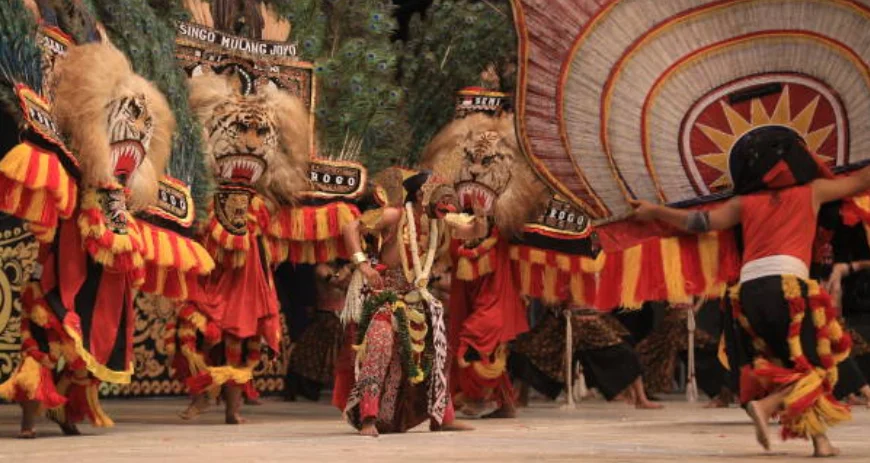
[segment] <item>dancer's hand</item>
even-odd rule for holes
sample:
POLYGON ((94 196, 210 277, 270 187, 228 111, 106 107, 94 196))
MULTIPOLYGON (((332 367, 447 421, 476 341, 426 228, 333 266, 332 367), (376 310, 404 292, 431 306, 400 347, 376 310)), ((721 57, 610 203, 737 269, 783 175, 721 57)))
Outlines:
POLYGON ((380 274, 372 267, 370 263, 367 262, 360 265, 359 269, 363 274, 368 284, 374 289, 383 289, 383 280, 380 274))
POLYGON ((647 222, 646 221, 656 220, 657 216, 657 211, 659 206, 644 200, 639 200, 633 199, 628 202, 634 209, 631 216, 634 220, 647 222))
POLYGON ((829 293, 836 308, 841 309, 842 287, 842 278, 846 276, 850 273, 850 269, 849 264, 843 263, 838 263, 833 266, 830 276, 824 285, 826 291, 829 293))

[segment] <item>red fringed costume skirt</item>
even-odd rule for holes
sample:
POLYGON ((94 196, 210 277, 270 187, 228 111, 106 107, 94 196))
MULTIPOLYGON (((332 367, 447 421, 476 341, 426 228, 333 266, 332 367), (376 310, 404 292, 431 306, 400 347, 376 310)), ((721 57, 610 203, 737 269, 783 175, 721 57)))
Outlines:
POLYGON ((782 434, 784 439, 799 437, 804 438, 823 433, 830 426, 851 418, 849 409, 834 398, 833 391, 838 379, 837 365, 849 356, 851 341, 836 319, 830 298, 816 282, 788 275, 757 278, 733 287, 729 291, 727 302, 738 327, 735 341, 740 347, 734 350, 742 352, 741 358, 731 360, 732 367, 740 367, 740 390, 742 404, 761 398, 782 387, 792 388, 785 400, 785 409, 781 412, 782 434))

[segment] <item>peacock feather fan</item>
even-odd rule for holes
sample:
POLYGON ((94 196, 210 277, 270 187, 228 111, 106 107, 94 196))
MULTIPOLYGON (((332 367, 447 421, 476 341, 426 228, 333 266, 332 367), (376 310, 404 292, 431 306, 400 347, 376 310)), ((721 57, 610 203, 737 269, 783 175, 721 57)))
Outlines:
POLYGON ((2 83, 0 87, 0 102, 4 106, 3 110, 14 115, 20 114, 14 89, 15 83, 22 83, 37 91, 41 90, 42 83, 41 60, 41 53, 37 40, 37 25, 30 11, 26 8, 21 0, 8 0, 7 6, 0 8, 0 79, 2 83))
POLYGON ((456 90, 468 86, 482 85, 481 75, 490 65, 494 66, 501 84, 496 90, 513 93, 515 84, 514 69, 516 61, 516 39, 509 0, 491 0, 484 2, 465 0, 458 1, 434 0, 425 17, 415 16, 409 24, 409 38, 402 46, 397 64, 401 82, 407 96, 407 117, 411 124, 410 161, 413 163, 437 131, 453 117, 456 90))

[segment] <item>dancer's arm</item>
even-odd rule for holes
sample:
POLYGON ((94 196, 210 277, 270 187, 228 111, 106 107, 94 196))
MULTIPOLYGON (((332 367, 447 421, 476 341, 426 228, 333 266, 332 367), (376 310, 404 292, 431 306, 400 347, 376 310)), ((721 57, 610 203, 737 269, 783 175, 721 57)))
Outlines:
POLYGON ((813 181, 812 185, 815 205, 817 208, 822 204, 855 195, 870 189, 870 167, 865 167, 853 175, 832 179, 823 178, 813 181))
POLYGON ((740 220, 740 197, 735 197, 715 209, 708 211, 684 210, 651 203, 643 200, 633 200, 629 202, 634 207, 633 216, 634 220, 645 221, 660 220, 685 231, 700 233, 712 230, 722 230, 730 228, 738 224, 740 220))
POLYGON ((471 240, 481 238, 486 236, 489 228, 485 217, 476 217, 468 223, 448 222, 452 229, 452 237, 461 240, 471 240))
POLYGON ((826 290, 830 295, 838 311, 842 310, 842 278, 863 270, 870 269, 870 260, 862 260, 864 261, 841 262, 834 265, 830 274, 824 285, 826 290))
POLYGON ((489 232, 489 221, 485 210, 481 204, 475 202, 473 209, 474 213, 471 220, 465 220, 469 216, 462 214, 454 214, 462 219, 457 220, 449 220, 445 221, 452 227, 452 237, 461 240, 472 240, 485 237, 489 232))
POLYGON ((346 225, 342 231, 343 237, 347 250, 351 256, 352 261, 364 274, 369 284, 377 288, 382 287, 383 282, 379 274, 371 265, 362 250, 362 233, 382 233, 396 226, 401 216, 400 210, 393 208, 384 208, 379 219, 375 223, 367 225, 363 224, 362 218, 356 220, 346 225))

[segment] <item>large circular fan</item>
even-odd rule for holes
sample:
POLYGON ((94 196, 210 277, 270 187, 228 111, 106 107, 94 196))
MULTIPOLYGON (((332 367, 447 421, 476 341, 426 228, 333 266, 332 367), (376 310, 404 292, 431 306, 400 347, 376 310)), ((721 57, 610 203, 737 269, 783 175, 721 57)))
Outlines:
POLYGON ((520 38, 519 129, 526 152, 545 180, 599 222, 617 220, 629 210, 627 199, 635 197, 667 203, 696 203, 727 196, 731 188, 728 168, 732 144, 745 132, 759 125, 786 125, 801 134, 815 151, 833 167, 853 165, 870 159, 870 36, 870 0, 514 0, 515 16, 520 38))

